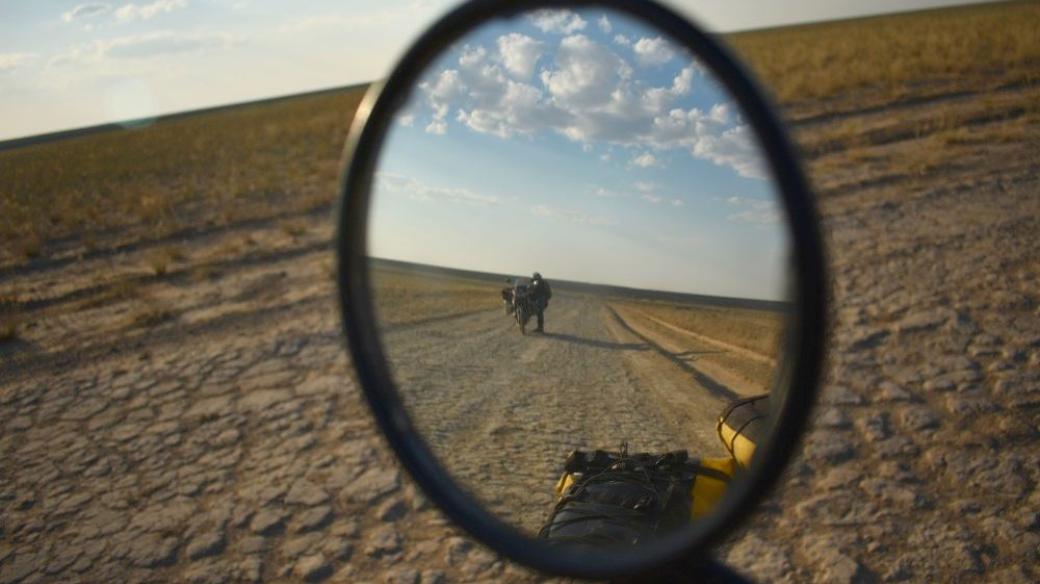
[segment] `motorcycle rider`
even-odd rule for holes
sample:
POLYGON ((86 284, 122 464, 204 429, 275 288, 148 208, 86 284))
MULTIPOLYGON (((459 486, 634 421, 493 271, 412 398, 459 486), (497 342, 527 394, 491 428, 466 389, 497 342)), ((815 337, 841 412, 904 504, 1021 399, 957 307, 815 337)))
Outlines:
POLYGON ((534 272, 530 286, 530 296, 534 302, 537 318, 537 325, 536 332, 544 332, 544 312, 552 295, 551 289, 547 281, 543 279, 539 272, 534 272))

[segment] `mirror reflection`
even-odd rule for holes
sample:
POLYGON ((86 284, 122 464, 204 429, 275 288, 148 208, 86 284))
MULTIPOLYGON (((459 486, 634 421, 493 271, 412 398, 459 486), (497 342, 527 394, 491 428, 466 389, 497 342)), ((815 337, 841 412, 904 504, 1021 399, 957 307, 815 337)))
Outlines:
POLYGON ((788 312, 790 234, 755 136, 734 101, 696 57, 658 31, 618 12, 542 10, 482 25, 437 58, 397 115, 383 145, 373 183, 368 245, 373 297, 385 352, 411 418, 443 466, 497 517, 525 532, 568 544, 606 546, 648 542, 709 512, 749 464, 769 421, 769 401, 788 312))

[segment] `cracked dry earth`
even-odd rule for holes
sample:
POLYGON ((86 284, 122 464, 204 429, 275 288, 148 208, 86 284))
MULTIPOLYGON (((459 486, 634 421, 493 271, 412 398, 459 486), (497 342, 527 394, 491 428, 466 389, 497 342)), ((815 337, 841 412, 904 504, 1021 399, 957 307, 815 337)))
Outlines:
MULTIPOLYGON (((216 229, 179 242, 181 253, 161 278, 147 273, 148 244, 68 262, 44 260, 0 274, 0 285, 43 298, 25 309, 30 323, 18 340, 0 347, 0 582, 79 581, 370 581, 377 582, 538 581, 543 579, 493 555, 454 530, 402 474, 368 418, 342 350, 331 282, 328 216, 321 213, 297 218, 307 227, 289 233, 274 221, 216 229)), ((1040 129, 1034 124, 1013 139, 945 147, 941 161, 913 174, 892 169, 932 143, 906 132, 877 132, 854 148, 807 148, 830 246, 834 320, 827 372, 812 430, 783 482, 756 517, 718 552, 736 568, 767 582, 953 581, 1036 582, 1040 539, 1040 315, 1037 308, 1040 237, 1040 129)), ((800 143, 852 117, 868 125, 929 114, 928 101, 797 122, 800 143)))

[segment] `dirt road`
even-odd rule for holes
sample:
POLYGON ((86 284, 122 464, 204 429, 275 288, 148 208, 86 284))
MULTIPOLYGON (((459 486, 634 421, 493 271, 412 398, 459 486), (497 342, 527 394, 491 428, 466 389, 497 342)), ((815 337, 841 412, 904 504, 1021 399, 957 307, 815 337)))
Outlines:
POLYGON ((664 350, 658 337, 640 335, 605 302, 595 297, 558 294, 547 311, 547 333, 522 336, 512 320, 501 309, 416 325, 391 327, 383 334, 387 352, 407 406, 435 452, 464 484, 488 503, 498 514, 532 532, 539 529, 553 503, 552 489, 568 453, 574 449, 614 449, 627 440, 630 450, 661 452, 685 448, 695 456, 723 456, 714 425, 723 405, 737 394, 698 369, 696 354, 713 350, 685 343, 679 351, 664 350))

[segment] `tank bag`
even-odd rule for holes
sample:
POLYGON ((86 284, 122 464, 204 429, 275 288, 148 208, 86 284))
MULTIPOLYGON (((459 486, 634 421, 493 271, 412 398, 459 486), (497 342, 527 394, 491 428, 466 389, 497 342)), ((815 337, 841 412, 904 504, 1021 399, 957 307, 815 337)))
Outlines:
POLYGON ((556 486, 558 502, 538 535, 554 544, 595 547, 618 545, 626 546, 654 539, 687 525, 691 518, 709 511, 723 494, 731 474, 725 459, 692 459, 683 451, 655 454, 644 453, 630 455, 623 449, 618 453, 597 450, 593 452, 575 451, 568 457, 564 472, 556 486))

